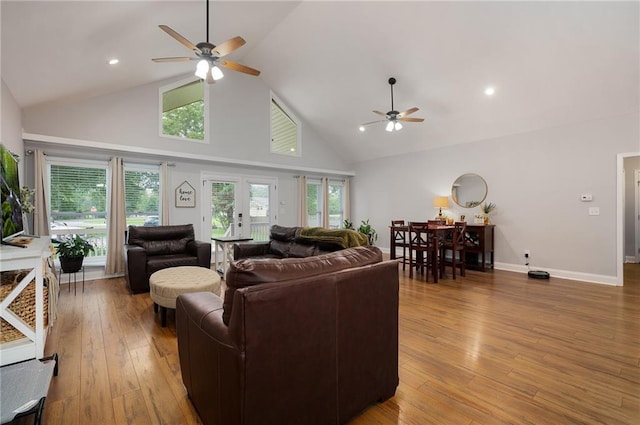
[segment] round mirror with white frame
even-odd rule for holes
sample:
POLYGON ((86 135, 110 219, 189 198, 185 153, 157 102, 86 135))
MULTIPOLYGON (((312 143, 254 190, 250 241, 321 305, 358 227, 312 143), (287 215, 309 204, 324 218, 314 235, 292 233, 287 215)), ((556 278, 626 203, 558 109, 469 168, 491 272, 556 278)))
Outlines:
POLYGON ((486 198, 488 189, 486 181, 479 174, 470 173, 459 176, 453 183, 451 191, 453 201, 462 208, 472 208, 480 205, 486 198))

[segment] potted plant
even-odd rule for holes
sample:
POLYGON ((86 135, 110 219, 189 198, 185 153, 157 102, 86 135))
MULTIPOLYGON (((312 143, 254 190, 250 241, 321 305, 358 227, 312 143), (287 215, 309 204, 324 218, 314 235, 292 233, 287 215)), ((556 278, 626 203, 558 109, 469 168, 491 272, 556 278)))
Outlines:
POLYGON ((348 220, 344 220, 344 228, 347 229, 356 230, 360 233, 364 234, 368 239, 370 245, 373 245, 377 238, 377 233, 375 229, 369 224, 369 219, 365 220, 362 220, 361 224, 358 229, 355 229, 352 222, 348 220))
POLYGON ((56 245, 55 251, 59 258, 62 270, 66 273, 73 273, 79 271, 82 267, 84 257, 91 252, 94 252, 94 245, 79 235, 70 235, 70 236, 63 238, 52 240, 52 244, 56 245))
POLYGON ((483 211, 484 215, 484 224, 490 224, 489 214, 496 209, 496 204, 492 202, 486 202, 482 205, 481 210, 483 211))

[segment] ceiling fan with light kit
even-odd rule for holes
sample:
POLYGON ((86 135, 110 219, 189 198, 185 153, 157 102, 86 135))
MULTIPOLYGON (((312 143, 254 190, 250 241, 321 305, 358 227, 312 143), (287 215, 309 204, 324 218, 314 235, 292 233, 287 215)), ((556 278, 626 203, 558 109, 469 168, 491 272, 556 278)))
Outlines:
POLYGON ((239 36, 234 37, 216 46, 209 42, 209 0, 206 0, 206 42, 201 42, 195 45, 167 25, 159 25, 160 28, 173 38, 192 51, 196 56, 171 57, 157 58, 151 59, 155 62, 167 62, 198 61, 195 73, 195 75, 211 84, 220 79, 224 76, 219 66, 224 68, 254 76, 259 76, 261 72, 255 69, 223 58, 245 44, 245 40, 239 36))
POLYGON ((394 109, 393 87, 396 82, 395 78, 391 77, 388 81, 391 91, 391 110, 385 113, 375 110, 373 112, 386 118, 362 124, 359 126, 360 131, 365 131, 365 126, 380 122, 388 122, 385 130, 389 132, 402 130, 402 126, 401 122, 423 122, 424 118, 407 117, 407 116, 416 112, 420 109, 415 107, 406 110, 402 112, 399 112, 394 109))

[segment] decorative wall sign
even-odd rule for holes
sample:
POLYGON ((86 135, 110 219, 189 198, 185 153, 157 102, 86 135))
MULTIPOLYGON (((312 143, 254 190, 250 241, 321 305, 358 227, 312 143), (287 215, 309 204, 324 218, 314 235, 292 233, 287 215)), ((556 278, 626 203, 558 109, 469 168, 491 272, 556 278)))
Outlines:
POLYGON ((195 198, 196 194, 195 188, 185 181, 176 188, 175 193, 175 206, 179 208, 193 208, 196 206, 196 202, 195 198))

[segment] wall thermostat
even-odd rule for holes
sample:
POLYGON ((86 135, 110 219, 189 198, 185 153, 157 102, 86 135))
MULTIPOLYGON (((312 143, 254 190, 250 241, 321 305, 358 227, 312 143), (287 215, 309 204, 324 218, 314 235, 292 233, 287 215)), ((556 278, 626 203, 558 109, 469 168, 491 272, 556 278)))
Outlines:
POLYGON ((593 196, 590 194, 584 194, 579 198, 584 202, 588 202, 593 200, 593 196))

